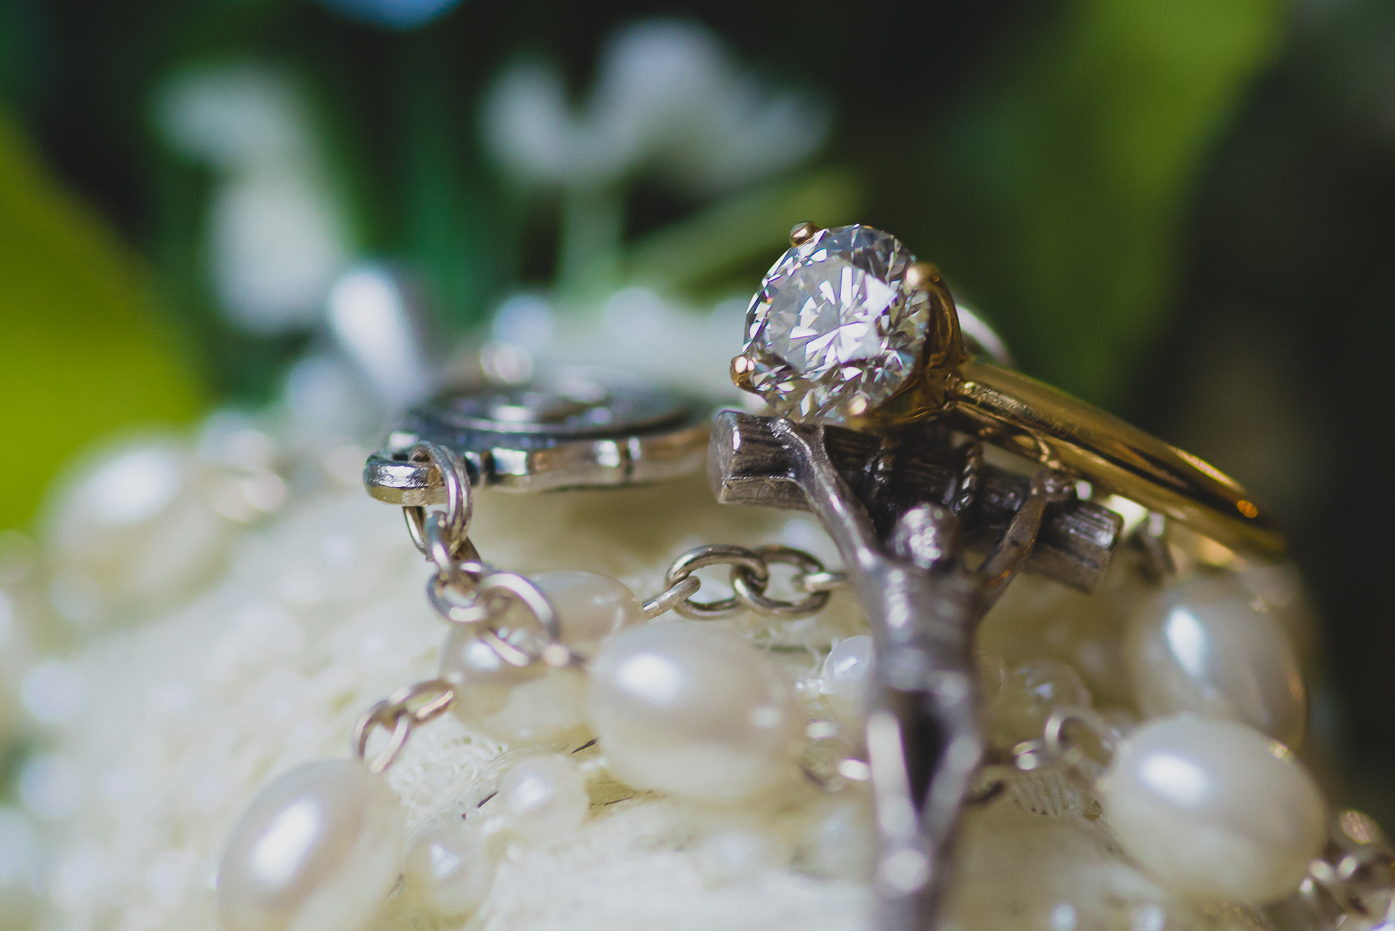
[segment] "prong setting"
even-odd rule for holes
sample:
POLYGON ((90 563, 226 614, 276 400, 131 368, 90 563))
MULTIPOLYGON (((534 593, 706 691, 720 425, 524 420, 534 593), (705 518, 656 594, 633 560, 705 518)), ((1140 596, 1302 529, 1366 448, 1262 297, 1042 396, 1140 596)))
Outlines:
POLYGON ((792 247, 799 247, 810 241, 822 228, 810 221, 805 221, 795 225, 791 230, 789 240, 792 247))
POLYGON ((752 382, 752 375, 755 366, 753 360, 744 355, 737 355, 732 359, 730 369, 730 376, 734 385, 744 391, 755 391, 752 382))
POLYGON ((907 267, 904 278, 905 285, 912 290, 926 290, 943 282, 941 272, 934 264, 923 262, 914 262, 907 267))

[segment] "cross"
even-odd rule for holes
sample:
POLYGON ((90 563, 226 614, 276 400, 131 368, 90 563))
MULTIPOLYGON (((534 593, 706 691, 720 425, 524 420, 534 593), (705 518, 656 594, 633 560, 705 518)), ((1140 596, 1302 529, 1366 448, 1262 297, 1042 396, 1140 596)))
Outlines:
POLYGON ((955 448, 951 434, 936 425, 914 424, 880 435, 727 411, 718 415, 709 446, 708 476, 720 502, 812 510, 832 538, 869 623, 874 644, 873 690, 866 719, 866 743, 879 846, 873 883, 877 898, 876 931, 928 931, 937 925, 959 813, 982 755, 972 645, 976 625, 1020 567, 1088 591, 1101 581, 1121 532, 1122 518, 1100 505, 1077 498, 1074 482, 1046 469, 1027 479, 984 463, 981 445, 969 440, 955 448), (993 541, 987 556, 971 570, 967 556, 985 536, 993 541))

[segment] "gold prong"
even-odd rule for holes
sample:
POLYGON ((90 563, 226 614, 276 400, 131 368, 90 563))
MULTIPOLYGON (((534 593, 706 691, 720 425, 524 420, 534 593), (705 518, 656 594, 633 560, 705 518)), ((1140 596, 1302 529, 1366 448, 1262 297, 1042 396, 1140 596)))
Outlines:
POLYGON ((821 229, 818 225, 810 221, 805 221, 795 225, 791 230, 789 240, 792 246, 797 247, 806 243, 814 237, 821 229))
POLYGON ((914 291, 928 288, 934 285, 942 283, 942 275, 938 268, 931 263, 917 262, 907 267, 904 277, 905 284, 914 291))
POLYGON ((745 355, 738 355, 732 359, 730 370, 731 379, 735 386, 744 391, 754 391, 751 377, 754 367, 753 361, 745 355))

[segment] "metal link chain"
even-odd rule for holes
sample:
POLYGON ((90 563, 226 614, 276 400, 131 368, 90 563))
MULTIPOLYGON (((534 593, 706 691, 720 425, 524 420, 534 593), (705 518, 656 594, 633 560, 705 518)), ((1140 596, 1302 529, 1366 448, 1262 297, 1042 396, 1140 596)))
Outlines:
POLYGON ((414 729, 435 719, 448 710, 455 698, 454 687, 443 679, 433 679, 411 684, 395 691, 368 709, 355 725, 352 741, 352 754, 376 774, 384 773, 396 762, 414 729), (367 744, 376 729, 387 730, 389 734, 386 745, 370 760, 367 756, 367 744))
MULTIPOLYGON (((433 474, 439 478, 446 492, 446 506, 443 514, 445 523, 438 545, 444 545, 449 556, 458 558, 466 556, 466 549, 474 550, 468 539, 468 532, 473 512, 473 498, 467 465, 461 456, 447 447, 433 442, 421 442, 412 447, 408 454, 409 460, 416 462, 429 462, 432 467, 428 477, 433 474)), ((403 510, 410 536, 418 550, 444 569, 443 563, 450 562, 432 551, 432 544, 428 537, 427 512, 424 506, 406 505, 403 510)))
MULTIPOLYGON (((448 623, 479 627, 479 636, 507 664, 521 668, 541 663, 551 667, 584 666, 585 660, 563 642, 556 610, 533 581, 520 574, 498 570, 483 561, 468 535, 473 509, 470 479, 464 460, 449 448, 433 443, 421 443, 410 449, 410 460, 431 463, 431 479, 438 478, 446 490, 446 508, 430 512, 423 506, 403 506, 404 516, 413 543, 435 569, 427 583, 427 600, 448 623), (503 630, 496 623, 515 606, 523 607, 545 636, 529 638, 525 630, 503 630)), ((642 605, 650 620, 672 609, 691 619, 722 619, 747 610, 769 617, 794 620, 815 614, 825 606, 834 590, 848 586, 845 573, 829 570, 811 553, 775 544, 754 549, 730 545, 707 545, 690 550, 676 559, 665 576, 665 590, 642 605), (694 601, 702 583, 693 573, 701 568, 728 565, 734 595, 714 602, 694 601), (796 570, 790 585, 806 597, 791 601, 767 596, 771 565, 788 565, 796 570)), ((455 699, 454 687, 446 680, 432 679, 406 686, 373 705, 355 724, 352 751, 373 773, 383 773, 395 763, 414 730, 444 713, 455 699), (388 731, 386 745, 369 759, 367 744, 376 730, 388 731)))
POLYGON ((781 545, 768 545, 754 549, 733 545, 707 545, 692 549, 679 556, 670 567, 665 578, 667 590, 650 604, 665 604, 688 619, 707 620, 730 617, 746 610, 765 616, 790 620, 811 616, 826 605, 833 590, 847 586, 844 573, 829 572, 815 556, 804 551, 781 545), (692 586, 694 571, 720 565, 729 566, 733 595, 717 601, 698 601, 693 598, 701 584, 692 586), (794 602, 766 596, 771 564, 794 566, 797 571, 791 584, 798 591, 808 592, 807 596, 794 602), (686 595, 680 592, 686 586, 686 595))

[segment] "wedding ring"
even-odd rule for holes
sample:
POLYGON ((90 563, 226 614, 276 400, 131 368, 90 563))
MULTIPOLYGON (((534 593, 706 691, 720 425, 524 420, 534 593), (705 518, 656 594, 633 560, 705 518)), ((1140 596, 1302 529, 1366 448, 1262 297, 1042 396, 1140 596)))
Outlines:
POLYGON ((1199 458, 1174 447, 1086 403, 1008 368, 974 359, 968 354, 954 300, 937 267, 918 261, 893 235, 862 225, 825 229, 802 222, 790 234, 791 247, 768 271, 748 310, 743 352, 732 360, 731 375, 736 386, 760 395, 775 413, 794 421, 837 425, 878 434, 932 420, 1090 483, 1100 491, 1120 495, 1234 549, 1273 559, 1283 555, 1286 542, 1270 517, 1237 482, 1199 458))

